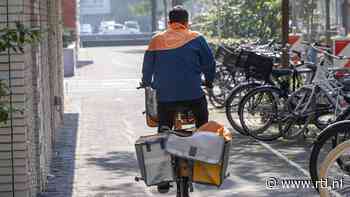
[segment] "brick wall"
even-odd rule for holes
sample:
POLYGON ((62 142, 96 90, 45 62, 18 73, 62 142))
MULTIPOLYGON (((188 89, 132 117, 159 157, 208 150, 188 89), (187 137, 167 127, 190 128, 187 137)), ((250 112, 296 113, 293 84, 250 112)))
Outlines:
POLYGON ((19 21, 29 27, 38 27, 44 31, 41 41, 36 45, 25 47, 24 53, 17 53, 11 50, 9 55, 6 53, 0 53, 0 78, 6 81, 7 84, 11 85, 11 93, 7 98, 8 103, 20 109, 24 109, 24 114, 18 113, 13 113, 11 119, 4 125, 0 125, 0 197, 13 196, 14 193, 16 197, 34 197, 41 191, 45 190, 46 186, 52 152, 53 138, 53 134, 61 123, 63 114, 62 108, 55 106, 55 98, 62 98, 63 94, 63 85, 62 44, 60 0, 0 0, 0 29, 8 25, 13 27, 15 21, 19 21))

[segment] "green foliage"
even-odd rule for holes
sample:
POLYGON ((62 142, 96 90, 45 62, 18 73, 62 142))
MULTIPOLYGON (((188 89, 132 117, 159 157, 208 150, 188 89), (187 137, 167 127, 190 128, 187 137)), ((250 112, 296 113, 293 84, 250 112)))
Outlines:
POLYGON ((39 29, 35 28, 27 28, 22 24, 17 22, 16 24, 16 28, 8 28, 0 29, 0 52, 7 51, 5 50, 11 49, 15 51, 16 52, 22 52, 23 54, 23 47, 27 44, 31 44, 36 42, 40 39, 41 33, 39 29))
POLYGON ((222 0, 220 6, 213 7, 210 13, 205 14, 198 18, 194 21, 201 24, 201 30, 205 32, 210 36, 218 36, 220 32, 222 37, 224 38, 241 37, 258 37, 264 39, 274 38, 280 35, 281 14, 280 10, 281 0, 222 0))
POLYGON ((76 41, 76 37, 75 32, 67 28, 64 28, 63 35, 62 40, 63 38, 63 47, 65 48, 67 47, 75 41, 76 41))
MULTIPOLYGON (((23 53, 25 45, 29 44, 33 44, 39 41, 41 37, 41 33, 40 29, 34 28, 26 28, 22 23, 17 22, 15 28, 8 28, 0 29, 0 53, 10 50, 23 53)), ((9 118, 9 114, 13 112, 21 112, 22 110, 14 108, 10 106, 6 98, 9 94, 10 91, 8 86, 6 85, 4 81, 0 81, 0 123, 5 123, 9 118)))
POLYGON ((151 13, 151 0, 142 0, 141 2, 136 4, 132 5, 129 6, 129 10, 136 16, 149 16, 151 13))

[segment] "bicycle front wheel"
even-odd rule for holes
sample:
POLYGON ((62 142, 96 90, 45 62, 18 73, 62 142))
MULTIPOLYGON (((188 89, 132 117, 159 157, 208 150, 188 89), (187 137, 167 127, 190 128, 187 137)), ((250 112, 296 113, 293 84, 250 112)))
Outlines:
MULTIPOLYGON (((320 167, 322 163, 326 158, 333 148, 339 144, 349 139, 349 135, 350 121, 346 120, 347 121, 341 121, 333 124, 329 126, 321 132, 317 139, 314 143, 313 149, 312 149, 310 158, 309 167, 310 175, 313 183, 316 189, 318 189, 318 185, 317 185, 320 180, 319 173, 320 167)), ((337 162, 341 166, 343 162, 338 159, 337 162)))
POLYGON ((239 116, 242 127, 248 134, 255 138, 259 140, 266 141, 270 141, 275 140, 282 136, 278 124, 280 120, 279 113, 282 103, 280 99, 281 95, 279 89, 272 87, 260 87, 253 90, 246 95, 241 101, 239 105, 239 116))
POLYGON ((328 154, 323 162, 320 167, 319 174, 319 179, 320 181, 318 185, 321 197, 342 196, 348 194, 350 189, 350 175, 349 171, 350 165, 350 139, 337 146, 328 154), (338 165, 337 160, 343 160, 344 162, 342 166, 338 165))

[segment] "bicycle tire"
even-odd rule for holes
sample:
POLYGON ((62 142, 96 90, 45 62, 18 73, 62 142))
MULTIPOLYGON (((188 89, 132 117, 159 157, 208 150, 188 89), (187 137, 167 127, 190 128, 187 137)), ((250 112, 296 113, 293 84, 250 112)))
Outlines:
POLYGON ((179 179, 176 183, 177 185, 177 197, 189 197, 189 186, 187 180, 184 180, 182 177, 180 181, 179 179))
POLYGON ((319 173, 318 171, 319 167, 318 165, 319 155, 322 149, 328 140, 332 140, 333 143, 334 138, 341 132, 349 132, 347 131, 350 127, 350 120, 342 120, 326 127, 320 134, 315 141, 311 152, 309 166, 309 170, 312 182, 317 190, 318 190, 317 186, 317 182, 319 179, 319 173))
POLYGON ((245 96, 243 98, 240 102, 238 112, 239 110, 239 116, 242 127, 244 130, 246 132, 251 136, 256 139, 263 141, 272 141, 277 139, 281 137, 283 135, 282 134, 278 128, 278 132, 274 135, 270 136, 260 136, 256 134, 261 133, 259 134, 264 133, 273 123, 278 116, 278 107, 277 103, 280 101, 276 101, 276 99, 273 93, 278 93, 276 94, 281 95, 281 93, 279 89, 272 86, 261 86, 263 87, 259 87, 252 90, 245 96), (245 105, 249 100, 252 97, 261 92, 264 92, 269 93, 267 94, 271 96, 271 104, 273 104, 272 110, 274 110, 274 117, 270 118, 262 128, 256 129, 254 131, 247 126, 245 119, 243 114, 244 114, 245 105))
MULTIPOLYGON (((320 167, 319 174, 319 179, 322 180, 328 179, 330 176, 328 175, 330 167, 331 167, 333 163, 338 161, 340 156, 345 152, 346 152, 350 151, 350 140, 348 140, 338 145, 328 153, 325 159, 322 163, 320 167)), ((330 197, 330 193, 328 189, 324 187, 320 187, 319 189, 320 195, 322 197, 330 197)))
MULTIPOLYGON (((344 139, 341 140, 339 136, 340 135, 336 135, 334 139, 332 141, 332 147, 335 147, 342 142, 348 139, 350 139, 350 133, 346 133, 346 135, 344 135, 344 139)), ((349 107, 345 110, 339 115, 337 120, 350 120, 350 107, 349 107)), ((337 160, 338 165, 341 166, 343 165, 343 161, 341 160, 337 160)))
POLYGON ((209 102, 216 108, 223 108, 224 106, 227 95, 227 91, 228 92, 232 89, 231 85, 235 84, 235 72, 231 71, 227 68, 225 66, 221 66, 217 69, 216 73, 216 77, 214 79, 213 85, 214 87, 208 91, 209 102), (214 90, 215 90, 217 87, 220 91, 218 95, 214 90))
POLYGON ((241 99, 237 100, 234 99, 237 99, 239 94, 241 94, 244 90, 248 90, 248 92, 252 89, 261 85, 262 85, 262 83, 252 82, 250 83, 245 83, 238 86, 233 89, 230 94, 226 101, 225 105, 225 109, 226 117, 233 128, 235 130, 241 134, 244 135, 248 135, 248 133, 244 131, 240 123, 239 117, 238 119, 235 119, 231 114, 236 112, 238 116, 238 110, 232 112, 233 109, 231 108, 236 107, 238 108, 239 103, 241 99), (238 101, 237 103, 233 103, 236 101, 238 101))

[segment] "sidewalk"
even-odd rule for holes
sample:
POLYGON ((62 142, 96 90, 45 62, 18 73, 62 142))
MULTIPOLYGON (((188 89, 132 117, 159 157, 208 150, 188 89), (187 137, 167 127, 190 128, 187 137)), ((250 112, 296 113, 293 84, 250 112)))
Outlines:
MULTIPOLYGON (((43 196, 48 197, 147 197, 166 197, 175 196, 174 191, 166 195, 159 195, 154 187, 147 188, 143 182, 136 183, 133 178, 140 174, 134 154, 134 142, 139 136, 154 133, 155 129, 146 128, 145 118, 142 112, 144 108, 144 92, 135 89, 139 80, 144 47, 115 47, 113 48, 96 48, 88 49, 95 63, 79 69, 77 76, 65 80, 65 123, 63 128, 57 132, 56 155, 53 161, 52 169, 48 192, 43 196)), ((266 190, 266 180, 270 177, 306 177, 303 172, 307 170, 309 145, 302 143, 278 141, 268 144, 264 144, 256 141, 252 138, 235 134, 234 139, 234 145, 231 150, 231 154, 229 171, 231 175, 219 190, 216 188, 198 185, 195 186, 195 192, 190 195, 194 197, 268 197, 272 196, 301 197, 313 197, 318 195, 313 189, 295 190, 266 190), (287 158, 292 158, 296 163, 297 167, 287 158)), ((224 113, 220 110, 210 111, 210 118, 224 123, 228 126, 224 113)))

